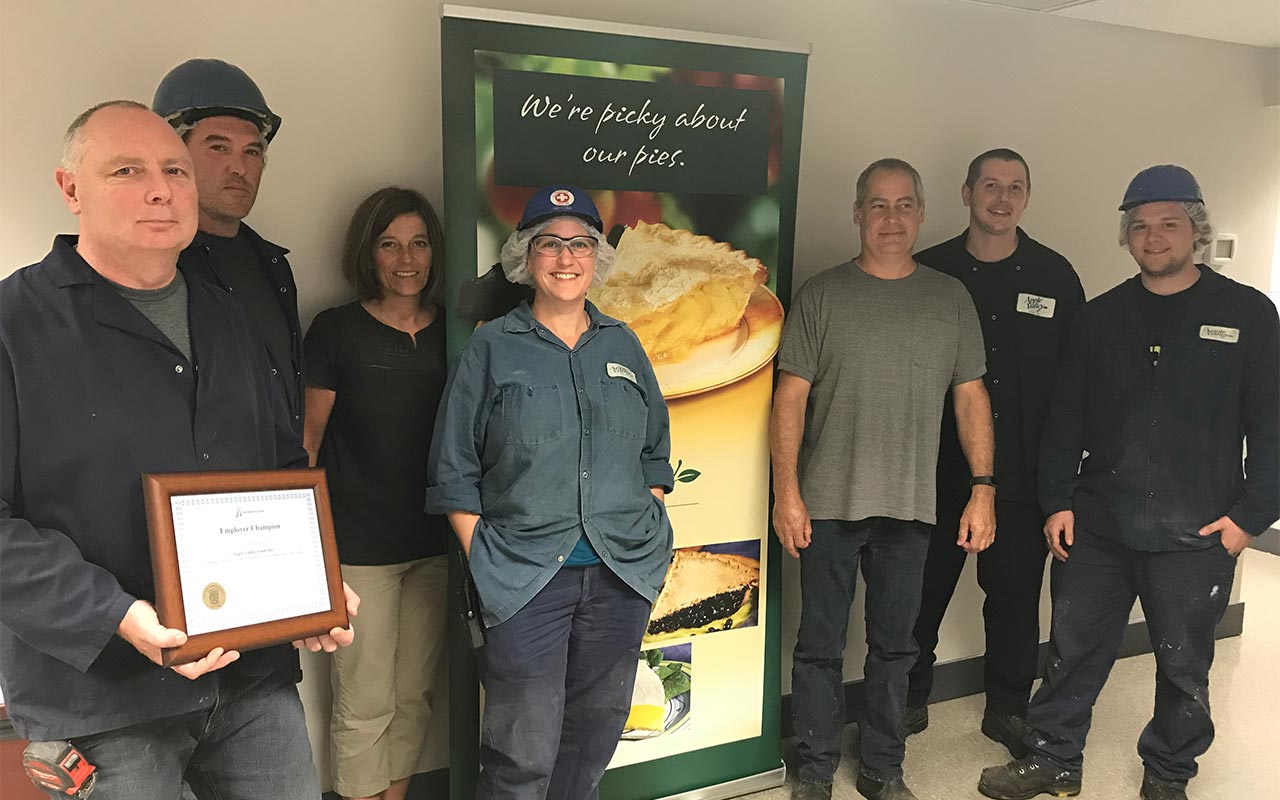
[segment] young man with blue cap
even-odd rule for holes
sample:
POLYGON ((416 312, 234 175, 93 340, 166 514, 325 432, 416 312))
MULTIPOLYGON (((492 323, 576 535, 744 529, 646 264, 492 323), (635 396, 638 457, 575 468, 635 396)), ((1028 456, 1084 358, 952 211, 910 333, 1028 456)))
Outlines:
POLYGON ((1141 600, 1157 666, 1154 714, 1137 742, 1144 769, 1140 796, 1146 800, 1181 800, 1215 734, 1209 710, 1208 676, 1214 653, 1214 631, 1227 606, 1239 553, 1280 515, 1280 352, 1277 309, 1266 296, 1196 263, 1193 253, 1213 235, 1197 181, 1184 167, 1162 164, 1142 171, 1131 181, 1121 206, 1120 240, 1138 264, 1141 273, 1085 305, 1075 321, 1041 444, 1038 488, 1047 544, 1053 556, 1053 621, 1045 677, 1028 710, 1027 757, 982 772, 978 791, 996 800, 1021 800, 1041 793, 1068 797, 1080 793, 1085 741, 1094 704, 1115 661, 1135 598, 1141 600))

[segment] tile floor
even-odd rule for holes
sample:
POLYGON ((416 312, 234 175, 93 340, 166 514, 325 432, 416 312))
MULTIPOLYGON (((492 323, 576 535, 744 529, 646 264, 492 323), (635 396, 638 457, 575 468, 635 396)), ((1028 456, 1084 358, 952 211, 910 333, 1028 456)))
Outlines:
MULTIPOLYGON (((1242 598, 1245 603, 1244 635, 1219 641, 1211 679, 1211 696, 1217 736, 1212 748, 1200 761, 1200 775, 1188 786, 1191 800, 1267 800, 1280 797, 1280 556, 1249 550, 1243 556, 1242 598)), ((1137 737, 1151 714, 1154 685, 1154 659, 1148 654, 1118 661, 1096 706, 1087 751, 1081 800, 1108 800, 1137 797, 1143 769, 1135 751, 1137 737)), ((908 740, 905 770, 908 784, 921 800, 982 798, 975 788, 981 768, 1009 760, 1007 752, 977 731, 984 701, 977 695, 930 706, 930 728, 908 740)), ((860 798, 854 787, 856 765, 849 755, 849 739, 846 735, 846 757, 837 774, 833 795, 838 800, 860 798)), ((790 795, 789 786, 746 796, 750 800, 786 800, 790 795)), ((784 743, 784 753, 789 759, 788 742, 784 743)))

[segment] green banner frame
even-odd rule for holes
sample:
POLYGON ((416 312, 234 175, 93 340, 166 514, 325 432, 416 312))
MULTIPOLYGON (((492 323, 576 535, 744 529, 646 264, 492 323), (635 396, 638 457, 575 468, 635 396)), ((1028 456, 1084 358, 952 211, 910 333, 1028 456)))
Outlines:
MULTIPOLYGON (((441 57, 447 340, 451 359, 460 353, 473 327, 450 310, 457 307, 459 287, 476 276, 477 254, 475 95, 475 51, 497 51, 775 77, 785 79, 781 171, 776 180, 780 205, 775 292, 786 306, 790 298, 804 95, 809 48, 780 42, 445 5, 441 22, 441 57)), ((730 794, 699 791, 780 769, 780 655, 781 549, 775 537, 765 537, 769 551, 766 587, 764 682, 760 736, 609 770, 601 783, 600 796, 608 800, 651 800, 675 796, 726 797, 730 794)), ((457 800, 473 799, 478 775, 480 694, 476 666, 461 626, 451 626, 449 656, 450 728, 450 797, 457 800)))

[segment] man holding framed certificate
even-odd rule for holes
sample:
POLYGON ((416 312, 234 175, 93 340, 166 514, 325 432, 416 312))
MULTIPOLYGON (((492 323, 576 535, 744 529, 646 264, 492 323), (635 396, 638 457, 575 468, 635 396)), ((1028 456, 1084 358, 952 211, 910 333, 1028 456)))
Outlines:
MULTIPOLYGON (((294 679, 298 662, 291 648, 276 644, 241 654, 218 647, 174 669, 162 669, 163 653, 188 643, 187 634, 158 621, 141 473, 241 472, 305 466, 307 460, 267 362, 266 351, 232 297, 177 270, 177 255, 196 234, 197 200, 189 153, 170 126, 139 103, 115 101, 90 108, 72 123, 55 177, 70 211, 79 217, 79 236, 59 236, 46 258, 0 282, 0 441, 0 681, 11 721, 25 739, 71 741, 99 771, 94 798, 177 798, 185 780, 199 797, 316 799, 320 794, 294 679)), ((337 628, 294 644, 329 651, 352 641, 350 628, 337 628)), ((233 602, 223 591, 202 586, 206 607, 233 602)), ((358 599, 348 594, 345 609, 354 614, 358 599)))

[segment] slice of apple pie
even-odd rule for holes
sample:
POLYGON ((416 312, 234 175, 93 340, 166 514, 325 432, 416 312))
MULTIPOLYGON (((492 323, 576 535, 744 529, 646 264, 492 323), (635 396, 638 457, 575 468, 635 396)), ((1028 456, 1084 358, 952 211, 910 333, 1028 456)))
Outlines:
POLYGON ((676 361, 686 356, 697 345, 737 329, 753 291, 768 279, 768 269, 757 259, 711 238, 661 224, 638 223, 624 231, 617 247, 617 261, 605 284, 593 288, 587 295, 603 312, 626 323, 637 335, 652 361, 676 361))

